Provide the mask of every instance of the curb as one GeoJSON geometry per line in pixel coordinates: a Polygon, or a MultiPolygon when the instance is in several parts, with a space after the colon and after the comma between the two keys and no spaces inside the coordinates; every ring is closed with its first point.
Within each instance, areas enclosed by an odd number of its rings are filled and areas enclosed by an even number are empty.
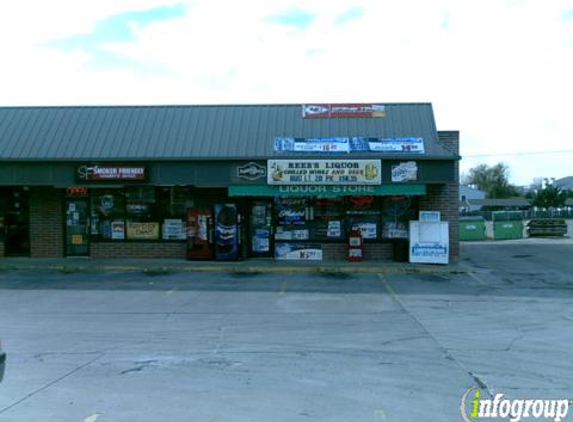
{"type": "Polygon", "coordinates": [[[435,265],[421,266],[404,265],[400,266],[352,266],[348,265],[316,266],[283,266],[237,265],[233,264],[225,265],[177,265],[173,266],[149,265],[99,265],[47,264],[43,265],[31,264],[8,264],[4,265],[0,264],[0,271],[35,271],[39,272],[52,271],[64,273],[96,273],[119,272],[141,272],[147,274],[158,274],[206,272],[262,273],[267,274],[302,274],[306,273],[315,274],[325,273],[370,274],[466,274],[467,270],[455,264],[444,266],[435,265]]]}

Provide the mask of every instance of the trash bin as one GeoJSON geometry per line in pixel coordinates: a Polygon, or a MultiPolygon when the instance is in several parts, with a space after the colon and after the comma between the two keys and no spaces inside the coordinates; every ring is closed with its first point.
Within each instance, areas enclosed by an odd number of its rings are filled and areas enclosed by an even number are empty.
{"type": "Polygon", "coordinates": [[[409,241],[406,239],[393,240],[393,261],[398,262],[409,262],[409,241]]]}
{"type": "Polygon", "coordinates": [[[493,222],[494,240],[518,239],[523,238],[523,212],[509,212],[502,211],[492,213],[493,222]]]}
{"type": "Polygon", "coordinates": [[[485,221],[483,217],[479,216],[475,216],[471,217],[459,217],[459,240],[464,241],[477,241],[486,239],[486,230],[485,221]]]}

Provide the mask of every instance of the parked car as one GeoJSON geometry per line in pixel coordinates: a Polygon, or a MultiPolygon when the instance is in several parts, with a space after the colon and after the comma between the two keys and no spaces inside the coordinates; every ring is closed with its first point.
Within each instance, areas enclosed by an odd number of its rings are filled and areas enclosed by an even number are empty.
{"type": "Polygon", "coordinates": [[[6,354],[2,351],[1,342],[0,343],[0,381],[2,381],[4,374],[5,366],[6,354]]]}

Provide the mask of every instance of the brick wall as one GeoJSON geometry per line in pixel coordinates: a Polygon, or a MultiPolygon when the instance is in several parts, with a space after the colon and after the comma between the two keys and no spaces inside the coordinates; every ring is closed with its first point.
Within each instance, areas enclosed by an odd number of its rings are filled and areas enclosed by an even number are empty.
{"type": "MultiPolygon", "coordinates": [[[[90,246],[90,257],[95,258],[155,258],[186,259],[186,245],[183,243],[167,243],[155,242],[147,243],[127,242],[123,243],[111,242],[92,242],[90,246]]],[[[393,256],[392,244],[388,243],[381,243],[379,244],[366,244],[364,247],[364,260],[391,260],[393,256]]],[[[324,260],[342,260],[346,259],[347,247],[346,243],[342,244],[326,243],[322,245],[324,260]]]]}
{"type": "Polygon", "coordinates": [[[167,243],[157,242],[147,242],[143,243],[133,242],[92,242],[90,246],[90,256],[93,258],[155,258],[178,259],[186,259],[186,244],[181,242],[171,242],[167,243]]]}
{"type": "Polygon", "coordinates": [[[30,192],[30,240],[31,256],[39,258],[50,257],[62,257],[64,250],[64,230],[63,203],[62,190],[49,187],[31,187],[30,192]]]}
{"type": "MultiPolygon", "coordinates": [[[[365,261],[384,260],[392,260],[393,256],[393,245],[390,243],[368,243],[364,245],[363,252],[363,257],[365,261]]],[[[343,244],[323,243],[322,246],[324,260],[342,260],[346,259],[348,247],[346,243],[343,244]]]]}
{"type": "MultiPolygon", "coordinates": [[[[456,262],[459,257],[459,247],[458,230],[459,226],[458,219],[459,211],[458,207],[459,199],[459,164],[457,161],[454,167],[454,181],[449,183],[437,185],[427,185],[427,195],[420,198],[420,210],[431,210],[440,211],[442,220],[449,222],[450,260],[456,262]]],[[[459,131],[438,131],[439,141],[447,150],[459,155],[459,131]]]]}

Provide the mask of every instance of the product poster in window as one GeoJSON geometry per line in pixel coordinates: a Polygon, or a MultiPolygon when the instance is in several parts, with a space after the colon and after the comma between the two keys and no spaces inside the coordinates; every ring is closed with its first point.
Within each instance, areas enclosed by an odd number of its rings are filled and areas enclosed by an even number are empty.
{"type": "Polygon", "coordinates": [[[352,230],[359,230],[363,239],[377,239],[377,224],[372,222],[359,222],[352,225],[352,230]]]}
{"type": "Polygon", "coordinates": [[[275,259],[284,260],[323,260],[323,252],[320,244],[292,243],[277,243],[275,247],[275,259]]]}
{"type": "Polygon", "coordinates": [[[252,236],[253,251],[255,252],[264,253],[269,252],[270,248],[270,230],[266,229],[256,229],[253,238],[252,236]]]}
{"type": "Polygon", "coordinates": [[[328,221],[327,233],[327,237],[332,238],[337,238],[341,236],[341,221],[328,221]]]}
{"type": "Polygon", "coordinates": [[[159,235],[159,223],[155,222],[133,222],[129,221],[127,224],[127,233],[128,239],[133,240],[145,240],[158,239],[159,235]]]}
{"type": "Polygon", "coordinates": [[[125,239],[125,224],[123,220],[116,220],[111,223],[111,238],[115,240],[121,240],[125,239]]]}
{"type": "Polygon", "coordinates": [[[166,240],[184,240],[186,237],[185,228],[185,224],[183,220],[179,219],[165,219],[162,228],[162,238],[166,240]]]}

